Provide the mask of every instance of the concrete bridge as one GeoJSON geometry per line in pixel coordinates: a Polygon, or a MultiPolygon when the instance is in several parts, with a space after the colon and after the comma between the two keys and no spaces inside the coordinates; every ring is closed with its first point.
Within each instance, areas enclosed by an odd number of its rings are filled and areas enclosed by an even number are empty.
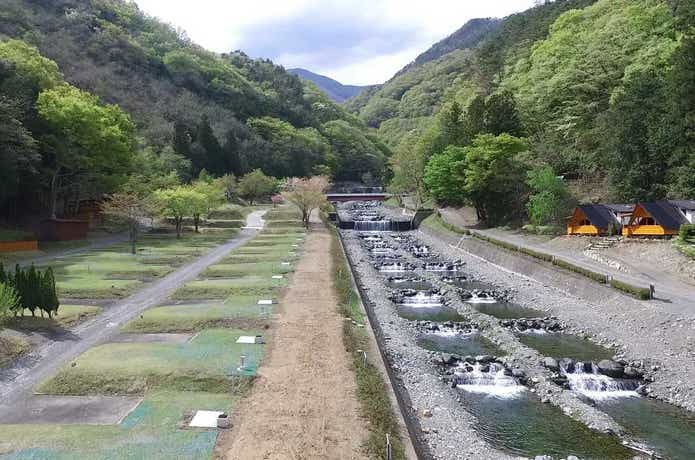
{"type": "Polygon", "coordinates": [[[326,195],[327,200],[330,202],[339,202],[362,201],[385,201],[393,195],[387,193],[332,193],[328,192],[326,195]]]}

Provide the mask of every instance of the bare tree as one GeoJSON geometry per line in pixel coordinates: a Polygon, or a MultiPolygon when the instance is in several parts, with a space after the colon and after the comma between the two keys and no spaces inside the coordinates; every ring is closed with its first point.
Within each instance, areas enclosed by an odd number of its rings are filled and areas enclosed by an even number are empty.
{"type": "Polygon", "coordinates": [[[296,206],[302,215],[302,221],[307,230],[309,227],[309,223],[312,212],[326,202],[325,192],[331,184],[326,176],[315,176],[310,178],[292,178],[287,180],[286,190],[282,193],[283,197],[296,206]]]}
{"type": "Polygon", "coordinates": [[[102,203],[101,208],[103,214],[110,217],[117,223],[127,226],[129,231],[129,240],[131,244],[131,253],[135,255],[140,228],[143,224],[145,220],[151,217],[153,210],[152,206],[149,200],[132,193],[115,193],[109,200],[102,203]]]}

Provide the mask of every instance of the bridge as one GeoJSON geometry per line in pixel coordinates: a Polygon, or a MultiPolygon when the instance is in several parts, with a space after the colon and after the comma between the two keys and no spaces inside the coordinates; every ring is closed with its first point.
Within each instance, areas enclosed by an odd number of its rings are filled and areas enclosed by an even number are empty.
{"type": "Polygon", "coordinates": [[[379,192],[369,193],[330,193],[330,192],[326,194],[327,201],[332,202],[339,202],[362,201],[384,201],[391,197],[392,195],[388,193],[379,192]]]}

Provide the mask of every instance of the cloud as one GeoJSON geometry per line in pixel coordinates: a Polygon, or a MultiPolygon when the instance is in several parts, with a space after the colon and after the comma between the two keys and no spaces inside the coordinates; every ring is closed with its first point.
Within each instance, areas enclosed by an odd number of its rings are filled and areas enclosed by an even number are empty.
{"type": "Polygon", "coordinates": [[[471,19],[479,17],[501,17],[533,6],[534,0],[256,0],[248,2],[221,0],[175,1],[169,0],[135,0],[143,10],[185,30],[194,41],[211,50],[225,52],[239,49],[254,57],[268,58],[287,67],[302,67],[328,75],[345,83],[362,84],[383,82],[435,42],[450,34],[471,19]]]}

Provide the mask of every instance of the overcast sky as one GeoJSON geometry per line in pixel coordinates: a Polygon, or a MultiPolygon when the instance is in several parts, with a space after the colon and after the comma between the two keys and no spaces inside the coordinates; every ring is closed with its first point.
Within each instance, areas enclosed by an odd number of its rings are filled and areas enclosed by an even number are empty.
{"type": "Polygon", "coordinates": [[[240,49],[253,57],[269,58],[287,68],[300,67],[329,76],[345,84],[370,84],[385,82],[397,71],[434,43],[455,31],[470,19],[481,17],[502,17],[528,8],[534,4],[533,0],[253,0],[135,0],[142,10],[186,31],[192,40],[210,50],[224,52],[240,49]]]}

